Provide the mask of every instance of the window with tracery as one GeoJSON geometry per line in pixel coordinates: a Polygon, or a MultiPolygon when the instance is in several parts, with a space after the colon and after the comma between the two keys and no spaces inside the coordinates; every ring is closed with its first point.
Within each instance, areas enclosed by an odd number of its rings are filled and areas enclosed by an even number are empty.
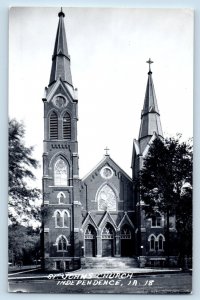
{"type": "Polygon", "coordinates": [[[121,233],[120,238],[123,239],[131,239],[131,231],[129,227],[128,226],[124,226],[122,230],[121,229],[121,233]]]}
{"type": "Polygon", "coordinates": [[[58,228],[58,227],[61,228],[66,228],[70,226],[70,225],[69,221],[70,223],[69,217],[70,219],[70,214],[68,210],[64,210],[60,211],[61,210],[56,210],[54,214],[55,220],[55,227],[58,228]]]}
{"type": "Polygon", "coordinates": [[[50,139],[58,139],[58,117],[56,113],[57,112],[52,112],[50,116],[49,123],[49,135],[50,139]]]}
{"type": "Polygon", "coordinates": [[[66,251],[67,249],[67,243],[68,245],[66,237],[62,235],[62,236],[59,237],[57,244],[57,250],[60,251],[66,251]]]}
{"type": "Polygon", "coordinates": [[[68,112],[66,112],[63,117],[63,139],[67,139],[67,140],[71,139],[71,118],[68,112]]]}
{"type": "Polygon", "coordinates": [[[63,159],[61,159],[61,158],[57,160],[54,167],[54,184],[58,186],[67,186],[67,166],[63,159]]]}
{"type": "Polygon", "coordinates": [[[117,199],[116,195],[114,191],[110,186],[106,184],[106,185],[103,186],[98,193],[97,199],[98,205],[98,210],[101,211],[106,211],[104,210],[112,211],[116,211],[117,209],[117,199]]]}
{"type": "Polygon", "coordinates": [[[113,239],[114,237],[114,231],[111,225],[107,223],[103,230],[102,231],[102,239],[113,239]]]}
{"type": "Polygon", "coordinates": [[[89,225],[88,226],[85,232],[85,239],[95,239],[96,236],[96,232],[94,228],[92,227],[94,226],[89,225]]]}

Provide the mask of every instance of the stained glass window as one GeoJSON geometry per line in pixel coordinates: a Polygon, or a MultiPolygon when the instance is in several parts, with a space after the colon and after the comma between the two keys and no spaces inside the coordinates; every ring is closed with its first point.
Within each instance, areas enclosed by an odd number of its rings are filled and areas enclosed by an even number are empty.
{"type": "Polygon", "coordinates": [[[98,205],[98,210],[103,211],[107,210],[110,211],[116,211],[117,209],[117,200],[116,195],[113,189],[108,185],[104,185],[98,193],[97,199],[98,205]]]}
{"type": "Polygon", "coordinates": [[[54,171],[54,184],[58,186],[67,186],[67,168],[66,164],[63,159],[58,159],[55,164],[54,171]]]}

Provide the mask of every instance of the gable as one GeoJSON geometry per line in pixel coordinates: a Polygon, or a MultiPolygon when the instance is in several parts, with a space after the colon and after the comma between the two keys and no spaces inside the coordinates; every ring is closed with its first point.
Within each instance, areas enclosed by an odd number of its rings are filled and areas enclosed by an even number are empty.
{"type": "Polygon", "coordinates": [[[54,85],[53,85],[47,89],[47,93],[46,98],[47,102],[49,102],[53,99],[55,95],[61,95],[65,97],[68,101],[73,102],[76,97],[75,96],[74,90],[73,87],[66,83],[63,83],[61,79],[60,79],[56,81],[54,85]]]}
{"type": "Polygon", "coordinates": [[[96,176],[100,176],[103,178],[108,180],[113,176],[107,175],[106,175],[104,171],[106,168],[107,166],[107,172],[108,174],[110,169],[110,173],[114,173],[111,175],[114,175],[118,177],[119,178],[124,178],[131,183],[132,183],[132,180],[130,176],[122,169],[107,155],[105,155],[105,156],[89,173],[83,177],[82,182],[87,183],[85,182],[92,181],[96,176]]]}

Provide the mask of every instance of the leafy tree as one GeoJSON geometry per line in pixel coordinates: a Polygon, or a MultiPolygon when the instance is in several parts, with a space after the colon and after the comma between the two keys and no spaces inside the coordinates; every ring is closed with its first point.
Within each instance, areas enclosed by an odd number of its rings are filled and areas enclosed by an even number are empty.
{"type": "Polygon", "coordinates": [[[166,239],[167,247],[166,251],[168,256],[169,238],[169,220],[170,216],[175,215],[176,217],[176,226],[179,242],[180,250],[182,246],[182,254],[191,254],[192,219],[192,148],[191,141],[185,142],[181,142],[181,135],[171,138],[167,138],[163,140],[159,138],[155,139],[150,148],[147,156],[144,161],[143,167],[140,173],[139,179],[141,198],[145,203],[145,211],[148,216],[152,216],[155,212],[156,209],[165,214],[167,218],[166,239]],[[183,247],[183,244],[186,237],[191,237],[187,239],[189,243],[187,247],[183,247]]]}
{"type": "Polygon", "coordinates": [[[13,265],[21,263],[22,264],[32,264],[33,262],[38,260],[40,256],[40,239],[38,229],[35,229],[35,230],[31,227],[27,227],[20,225],[10,225],[8,229],[8,235],[9,257],[9,261],[13,263],[13,265]]]}
{"type": "Polygon", "coordinates": [[[27,183],[35,179],[35,177],[33,173],[33,169],[36,169],[39,165],[37,160],[32,157],[33,153],[33,147],[26,147],[24,142],[25,130],[23,123],[21,123],[14,119],[9,120],[9,211],[9,224],[15,224],[23,222],[28,223],[31,218],[39,219],[39,207],[35,206],[36,199],[39,199],[40,195],[40,190],[36,188],[29,187],[27,183]]]}

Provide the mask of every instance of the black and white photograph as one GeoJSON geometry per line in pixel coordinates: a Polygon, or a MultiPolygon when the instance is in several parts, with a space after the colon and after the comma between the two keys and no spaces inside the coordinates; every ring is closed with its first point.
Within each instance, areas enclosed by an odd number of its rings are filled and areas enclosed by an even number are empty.
{"type": "Polygon", "coordinates": [[[8,291],[14,293],[119,294],[192,294],[193,251],[192,247],[193,227],[192,209],[193,181],[193,73],[194,10],[186,8],[119,8],[59,7],[11,7],[9,13],[9,133],[8,264],[8,291]]]}

